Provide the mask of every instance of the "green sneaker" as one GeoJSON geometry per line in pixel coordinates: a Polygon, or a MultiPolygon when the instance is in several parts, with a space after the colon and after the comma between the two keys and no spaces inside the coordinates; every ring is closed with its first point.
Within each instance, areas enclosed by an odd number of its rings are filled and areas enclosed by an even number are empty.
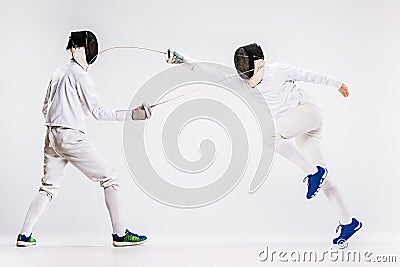
{"type": "Polygon", "coordinates": [[[125,235],[121,237],[116,234],[112,234],[113,240],[113,245],[116,247],[131,246],[138,245],[144,243],[147,239],[147,237],[143,235],[138,235],[129,231],[130,230],[126,229],[125,234],[125,235]]]}
{"type": "Polygon", "coordinates": [[[32,236],[32,234],[29,235],[31,236],[27,236],[25,235],[19,234],[17,238],[17,243],[15,244],[19,247],[27,247],[31,246],[36,245],[36,241],[32,236]]]}

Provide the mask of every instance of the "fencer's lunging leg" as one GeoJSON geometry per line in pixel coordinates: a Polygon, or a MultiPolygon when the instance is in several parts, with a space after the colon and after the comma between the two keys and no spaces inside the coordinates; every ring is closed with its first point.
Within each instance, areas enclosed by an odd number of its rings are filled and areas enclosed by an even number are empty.
{"type": "Polygon", "coordinates": [[[113,233],[123,236],[125,232],[125,226],[122,221],[121,210],[120,212],[121,200],[120,202],[118,187],[116,186],[111,186],[104,188],[104,193],[106,205],[109,213],[110,217],[112,223],[113,233]]]}
{"type": "Polygon", "coordinates": [[[334,209],[337,213],[341,224],[348,224],[352,222],[352,218],[342,198],[342,196],[338,188],[335,183],[330,179],[332,178],[328,178],[325,182],[322,187],[322,190],[330,203],[333,207],[334,209]]]}
{"type": "Polygon", "coordinates": [[[55,145],[63,155],[70,163],[84,174],[91,180],[100,184],[104,189],[105,200],[112,223],[113,232],[120,235],[124,235],[126,230],[122,222],[120,208],[120,204],[118,188],[118,180],[114,175],[114,170],[110,164],[106,160],[90,139],[85,134],[80,131],[71,129],[54,129],[55,145]],[[66,145],[63,141],[67,140],[66,145]]]}

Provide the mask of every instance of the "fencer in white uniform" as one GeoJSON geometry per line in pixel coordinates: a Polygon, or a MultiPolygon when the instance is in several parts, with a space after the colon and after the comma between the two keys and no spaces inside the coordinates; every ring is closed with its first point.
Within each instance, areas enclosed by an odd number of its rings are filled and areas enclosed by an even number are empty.
{"type": "MultiPolygon", "coordinates": [[[[234,59],[236,69],[239,77],[247,81],[248,85],[245,90],[255,91],[262,96],[268,105],[274,119],[276,140],[275,147],[277,152],[304,170],[308,187],[306,197],[311,200],[321,189],[338,214],[340,232],[339,236],[333,240],[334,244],[346,242],[363,224],[351,216],[334,181],[330,176],[325,162],[323,158],[321,149],[323,117],[321,108],[313,100],[308,93],[296,85],[296,81],[301,81],[330,86],[336,89],[345,97],[349,96],[348,88],[345,83],[328,77],[324,75],[301,68],[280,63],[265,64],[264,55],[260,46],[256,44],[251,44],[237,48],[234,59]]],[[[174,64],[188,63],[190,65],[196,64],[193,59],[170,48],[167,54],[167,63],[174,64]]]]}
{"type": "Polygon", "coordinates": [[[118,121],[131,120],[145,120],[152,114],[141,105],[133,110],[111,110],[104,108],[95,90],[93,81],[87,72],[89,64],[93,63],[97,56],[97,40],[93,33],[85,31],[71,33],[67,49],[72,53],[72,59],[66,64],[58,68],[53,75],[49,83],[42,111],[47,129],[44,144],[44,160],[43,175],[38,195],[33,199],[28,211],[17,241],[17,246],[28,246],[35,245],[36,241],[32,236],[33,227],[47,205],[57,194],[64,176],[65,168],[69,162],[91,180],[99,183],[104,190],[106,205],[111,219],[113,231],[113,245],[118,246],[134,245],[145,241],[147,237],[131,233],[121,219],[120,203],[118,190],[119,184],[112,167],[97,149],[86,133],[86,121],[88,117],[93,117],[98,120],[118,121]]]}

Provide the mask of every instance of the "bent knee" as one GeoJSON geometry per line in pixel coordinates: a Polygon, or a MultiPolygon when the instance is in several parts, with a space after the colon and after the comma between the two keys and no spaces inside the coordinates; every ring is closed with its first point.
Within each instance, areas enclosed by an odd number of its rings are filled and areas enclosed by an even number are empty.
{"type": "Polygon", "coordinates": [[[100,180],[100,186],[104,188],[112,187],[117,190],[118,189],[120,185],[119,184],[119,180],[117,178],[113,177],[108,177],[104,178],[101,182],[100,180]]]}
{"type": "Polygon", "coordinates": [[[48,200],[51,201],[56,195],[56,191],[54,190],[50,190],[42,186],[42,187],[39,188],[39,194],[41,194],[46,197],[50,199],[48,200]]]}

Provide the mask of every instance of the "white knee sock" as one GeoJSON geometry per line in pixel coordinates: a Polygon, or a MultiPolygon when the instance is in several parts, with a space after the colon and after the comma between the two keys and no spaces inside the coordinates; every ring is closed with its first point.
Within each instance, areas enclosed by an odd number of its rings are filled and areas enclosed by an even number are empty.
{"type": "Polygon", "coordinates": [[[307,175],[309,174],[313,174],[317,172],[317,167],[312,164],[298,148],[294,141],[289,139],[281,139],[276,141],[276,151],[280,154],[305,171],[307,175]]]}
{"type": "Polygon", "coordinates": [[[38,194],[32,201],[28,210],[24,223],[20,232],[20,233],[25,235],[28,236],[32,233],[32,230],[34,225],[45,209],[47,205],[51,199],[46,192],[41,191],[38,194]]]}
{"type": "Polygon", "coordinates": [[[122,222],[120,210],[120,202],[118,188],[114,188],[114,186],[110,186],[106,188],[104,188],[104,190],[105,200],[112,224],[113,232],[121,236],[125,235],[125,226],[122,222]]]}
{"type": "Polygon", "coordinates": [[[338,187],[329,179],[332,179],[328,177],[328,178],[324,183],[322,187],[322,191],[323,191],[328,200],[339,215],[339,219],[341,224],[347,224],[351,223],[352,219],[344,203],[338,187]]]}

